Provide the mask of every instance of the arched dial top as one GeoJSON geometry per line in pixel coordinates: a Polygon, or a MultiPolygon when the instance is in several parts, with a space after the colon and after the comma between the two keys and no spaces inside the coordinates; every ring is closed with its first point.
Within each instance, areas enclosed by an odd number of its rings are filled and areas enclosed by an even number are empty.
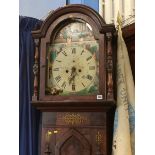
{"type": "MultiPolygon", "coordinates": [[[[57,34],[55,39],[53,43],[48,46],[47,57],[48,70],[47,71],[47,89],[51,91],[60,90],[59,95],[74,95],[72,94],[79,95],[96,95],[99,91],[99,51],[98,53],[99,48],[98,41],[94,39],[92,29],[90,25],[81,20],[77,20],[77,21],[70,23],[62,28],[57,34]]],[[[49,93],[51,92],[46,92],[49,93]]]]}

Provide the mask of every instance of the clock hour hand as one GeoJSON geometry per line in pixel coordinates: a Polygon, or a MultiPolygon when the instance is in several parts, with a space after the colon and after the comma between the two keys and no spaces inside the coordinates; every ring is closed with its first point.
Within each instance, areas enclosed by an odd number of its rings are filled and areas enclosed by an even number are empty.
{"type": "Polygon", "coordinates": [[[70,77],[69,78],[69,86],[71,84],[74,79],[74,76],[70,77]]]}
{"type": "Polygon", "coordinates": [[[71,82],[75,80],[75,76],[77,75],[76,69],[73,65],[71,72],[71,74],[69,78],[69,84],[71,84],[71,82]]]}

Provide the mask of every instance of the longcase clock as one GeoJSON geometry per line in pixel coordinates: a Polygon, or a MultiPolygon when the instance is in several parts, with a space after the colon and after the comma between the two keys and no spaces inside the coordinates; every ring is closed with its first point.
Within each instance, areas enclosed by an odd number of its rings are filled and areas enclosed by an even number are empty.
{"type": "Polygon", "coordinates": [[[33,68],[34,72],[34,92],[32,100],[32,104],[38,109],[42,111],[42,120],[40,136],[41,137],[39,146],[41,155],[111,155],[112,143],[113,121],[115,106],[115,96],[116,92],[115,85],[115,62],[116,58],[115,45],[115,30],[114,25],[105,23],[101,16],[91,8],[84,5],[69,5],[58,9],[51,13],[43,23],[40,29],[32,31],[32,35],[35,43],[35,63],[33,68]]]}

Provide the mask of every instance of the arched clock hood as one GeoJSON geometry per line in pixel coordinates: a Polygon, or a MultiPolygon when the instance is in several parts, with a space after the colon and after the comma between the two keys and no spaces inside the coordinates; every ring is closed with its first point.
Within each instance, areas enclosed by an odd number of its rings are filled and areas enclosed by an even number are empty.
{"type": "Polygon", "coordinates": [[[66,103],[64,104],[72,103],[80,105],[81,104],[89,102],[89,105],[94,104],[98,102],[104,102],[106,105],[107,101],[109,102],[115,102],[116,91],[115,78],[115,71],[116,54],[115,49],[116,51],[116,45],[115,26],[112,24],[106,24],[104,20],[96,11],[89,7],[84,5],[77,4],[73,5],[68,5],[57,9],[50,14],[45,20],[40,28],[31,32],[34,39],[35,45],[35,63],[33,68],[34,74],[34,93],[32,101],[34,105],[45,106],[45,103],[41,105],[41,102],[47,101],[46,104],[51,105],[50,103],[55,104],[59,103],[60,105],[66,103]],[[49,44],[53,44],[52,43],[61,29],[70,23],[77,21],[78,20],[83,21],[92,27],[92,32],[95,39],[98,43],[99,51],[99,91],[99,95],[81,96],[70,96],[70,97],[55,95],[54,96],[45,94],[46,84],[45,86],[47,75],[46,77],[47,65],[47,52],[49,44]]]}
{"type": "Polygon", "coordinates": [[[37,38],[38,37],[44,37],[47,32],[48,29],[51,24],[56,20],[64,16],[66,17],[68,14],[68,18],[66,18],[67,21],[68,19],[69,18],[75,18],[72,15],[72,14],[77,13],[84,15],[87,17],[86,20],[86,22],[89,22],[89,18],[90,20],[91,18],[96,25],[100,33],[110,32],[115,31],[115,28],[113,24],[106,24],[103,18],[94,10],[92,8],[85,5],[77,4],[73,4],[71,5],[67,5],[63,7],[61,7],[51,12],[49,15],[42,24],[41,28],[38,30],[32,31],[32,35],[37,38]]]}

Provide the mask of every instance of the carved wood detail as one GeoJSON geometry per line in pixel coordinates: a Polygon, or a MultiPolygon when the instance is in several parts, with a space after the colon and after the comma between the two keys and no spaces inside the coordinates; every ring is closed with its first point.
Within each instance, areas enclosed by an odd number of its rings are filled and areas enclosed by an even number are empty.
{"type": "Polygon", "coordinates": [[[107,98],[108,100],[112,100],[114,96],[113,93],[113,77],[112,73],[113,69],[113,65],[112,52],[112,35],[111,33],[107,33],[106,35],[107,39],[107,54],[106,52],[107,56],[107,64],[106,68],[107,70],[107,98]]]}
{"type": "Polygon", "coordinates": [[[38,79],[39,65],[39,39],[36,39],[34,40],[35,44],[35,53],[34,60],[35,58],[33,67],[34,79],[34,91],[32,99],[33,101],[37,100],[38,96],[38,79]]]}
{"type": "Polygon", "coordinates": [[[68,131],[61,139],[56,145],[56,150],[55,155],[59,155],[63,153],[61,152],[64,152],[63,155],[69,155],[64,153],[70,149],[67,148],[71,148],[71,149],[74,153],[72,154],[75,154],[80,155],[78,154],[85,155],[91,155],[91,147],[87,139],[77,131],[73,129],[72,129],[68,131]],[[78,146],[78,150],[77,148],[78,146]]]}

